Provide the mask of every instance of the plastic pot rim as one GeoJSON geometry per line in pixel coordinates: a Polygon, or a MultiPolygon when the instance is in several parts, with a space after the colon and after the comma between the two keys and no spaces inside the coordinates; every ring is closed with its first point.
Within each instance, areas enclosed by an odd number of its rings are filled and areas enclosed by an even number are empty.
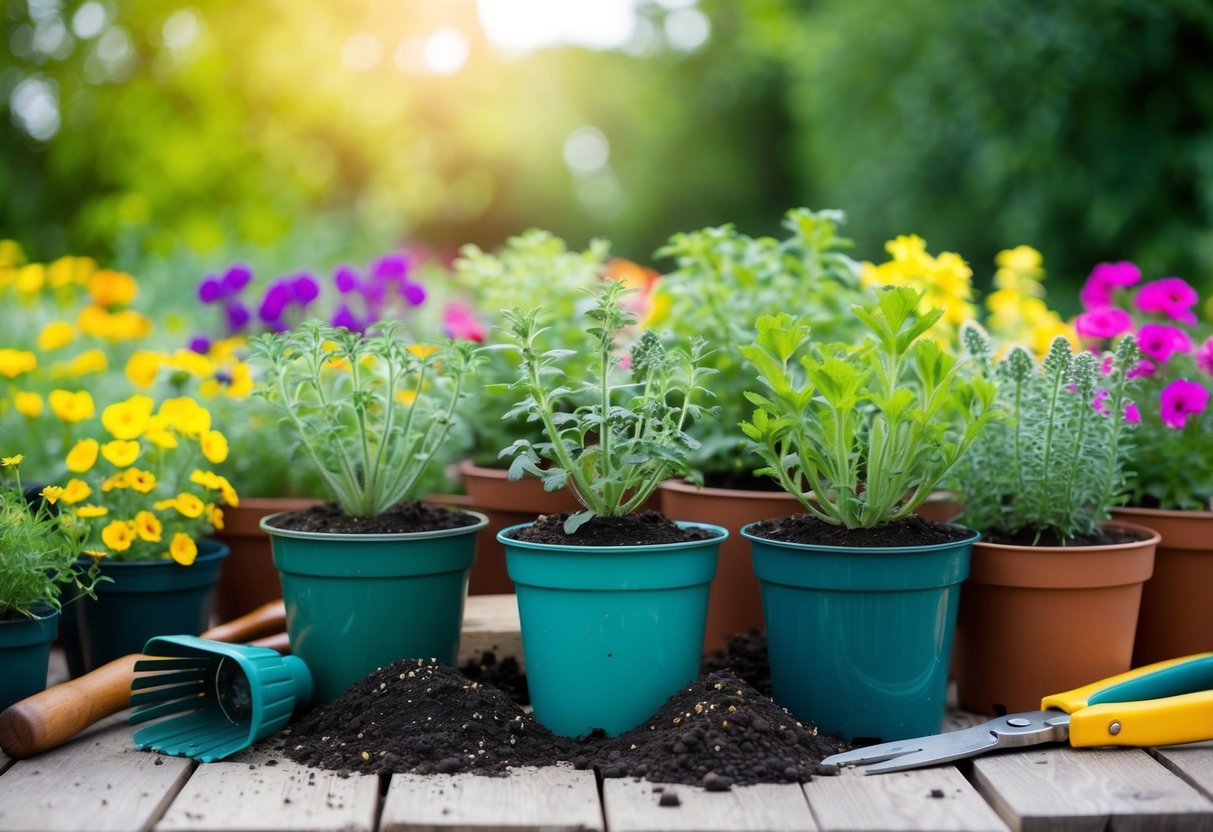
{"type": "Polygon", "coordinates": [[[460,508],[458,512],[478,518],[476,523],[453,528],[414,532],[376,533],[352,533],[314,532],[279,528],[271,525],[270,521],[291,511],[278,512],[267,516],[260,521],[259,526],[267,535],[314,541],[332,541],[389,542],[434,539],[456,536],[481,530],[489,524],[488,516],[476,511],[460,508]]]}
{"type": "Polygon", "coordinates": [[[972,535],[963,539],[934,544],[907,546],[838,546],[775,540],[757,535],[750,531],[754,526],[765,521],[757,521],[744,526],[739,532],[741,536],[751,541],[765,545],[801,551],[811,550],[829,553],[862,555],[868,553],[915,553],[934,552],[945,548],[975,544],[981,540],[981,532],[955,523],[945,524],[968,530],[972,535]]]}
{"type": "Polygon", "coordinates": [[[539,551],[580,552],[590,554],[616,554],[624,551],[640,553],[688,549],[711,544],[719,544],[729,536],[729,529],[713,524],[691,521],[673,521],[681,529],[691,528],[706,529],[713,533],[713,537],[696,540],[668,543],[583,546],[577,545],[539,543],[507,537],[508,533],[534,525],[535,520],[503,528],[497,535],[497,540],[504,545],[539,551]]]}

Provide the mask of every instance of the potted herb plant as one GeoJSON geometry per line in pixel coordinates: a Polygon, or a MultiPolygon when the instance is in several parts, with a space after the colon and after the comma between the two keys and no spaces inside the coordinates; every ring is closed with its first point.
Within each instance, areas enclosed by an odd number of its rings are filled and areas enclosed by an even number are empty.
{"type": "Polygon", "coordinates": [[[1206,601],[1205,589],[1213,579],[1213,410],[1208,406],[1213,383],[1213,336],[1197,322],[1198,292],[1180,277],[1169,277],[1142,283],[1140,270],[1130,262],[1097,264],[1080,293],[1086,310],[1074,321],[1084,343],[1093,349],[1106,349],[1125,333],[1134,333],[1143,356],[1131,373],[1137,378],[1140,420],[1125,462],[1129,490],[1126,505],[1114,508],[1112,517],[1153,529],[1160,534],[1152,577],[1144,584],[1133,655],[1134,667],[1205,650],[1213,643],[1213,610],[1206,601]]]}
{"type": "Polygon", "coordinates": [[[913,513],[964,455],[994,415],[994,386],[983,378],[963,378],[959,362],[926,336],[943,312],[918,313],[920,293],[905,287],[879,289],[876,301],[853,309],[869,333],[860,344],[811,342],[808,323],[785,313],[758,318],[756,341],[744,349],[766,391],[746,393],[756,409],[741,427],[766,465],[760,470],[797,498],[805,513],[747,525],[741,532],[751,542],[754,570],[761,581],[774,699],[797,714],[847,738],[878,737],[889,740],[939,732],[944,711],[950,653],[961,581],[967,576],[970,550],[978,534],[964,527],[930,523],[913,513]]]}
{"type": "Polygon", "coordinates": [[[742,352],[753,339],[752,323],[762,314],[785,308],[811,318],[820,337],[831,339],[850,337],[856,328],[849,308],[863,297],[859,287],[859,265],[843,253],[851,244],[837,233],[844,218],[842,212],[798,209],[788,212],[783,225],[792,233],[786,239],[752,238],[729,225],[674,235],[658,255],[676,258],[676,268],[657,284],[656,303],[662,311],[655,323],[670,327],[681,338],[711,332],[714,350],[706,356],[705,365],[716,371],[714,383],[718,416],[691,422],[686,431],[700,443],[691,455],[691,467],[701,475],[701,483],[673,477],[660,487],[662,511],[670,517],[718,523],[732,532],[720,548],[718,576],[710,599],[705,650],[721,649],[728,635],[761,626],[762,614],[759,586],[750,565],[748,544],[736,535],[745,524],[796,509],[796,499],[766,478],[753,476],[760,460],[735,429],[752,411],[743,394],[753,378],[753,368],[742,352]]]}
{"type": "Polygon", "coordinates": [[[996,364],[991,363],[986,335],[971,325],[961,333],[978,375],[998,385],[998,401],[1009,417],[990,426],[952,479],[964,507],[960,521],[980,530],[984,538],[973,547],[971,573],[962,595],[957,638],[957,685],[960,707],[980,714],[1033,709],[1049,691],[1067,689],[1130,669],[1142,583],[1151,576],[1158,535],[1147,529],[1105,520],[1127,491],[1125,462],[1130,430],[1140,415],[1132,397],[1140,354],[1133,336],[1121,338],[1113,355],[1102,358],[1087,350],[1074,355],[1066,337],[1056,337],[1040,365],[1024,347],[1014,347],[996,364]]]}
{"type": "Polygon", "coordinates": [[[310,321],[286,333],[260,335],[252,341],[253,355],[265,367],[264,397],[282,414],[281,424],[335,498],[334,503],[264,517],[260,525],[271,537],[274,564],[280,574],[292,651],[312,668],[319,701],[332,700],[369,671],[402,658],[435,658],[450,665],[455,660],[476,535],[488,521],[483,515],[427,505],[415,500],[418,484],[449,436],[477,358],[472,343],[408,344],[398,340],[394,323],[378,324],[371,335],[310,321]]]}
{"type": "Polygon", "coordinates": [[[627,290],[618,280],[603,281],[578,333],[580,348],[547,348],[538,310],[515,310],[505,315],[520,359],[519,376],[508,388],[523,398],[507,416],[522,416],[543,426],[543,441],[518,438],[507,448],[512,479],[532,474],[550,491],[568,487],[582,504],[579,511],[550,515],[500,531],[509,574],[516,587],[530,694],[536,718],[556,733],[572,737],[600,728],[615,736],[651,716],[669,696],[698,675],[710,582],[715,572],[718,544],[728,535],[724,528],[704,523],[672,522],[657,512],[634,513],[669,475],[688,472],[689,453],[697,446],[684,427],[701,413],[704,380],[712,372],[702,366],[705,346],[700,340],[685,349],[666,349],[653,331],[646,332],[632,347],[626,374],[616,353],[618,336],[633,319],[620,303],[627,290]],[[582,373],[574,376],[564,366],[567,359],[582,373]]]}
{"type": "Polygon", "coordinates": [[[101,579],[96,563],[105,551],[84,549],[79,527],[69,515],[61,515],[54,506],[64,492],[60,486],[47,486],[28,496],[24,493],[18,468],[24,457],[19,455],[0,458],[3,475],[12,474],[12,481],[0,484],[0,664],[5,670],[0,676],[0,710],[45,688],[50,648],[57,634],[62,605],[76,597],[61,598],[66,589],[81,595],[91,595],[101,579]],[[87,555],[83,563],[77,559],[82,553],[87,555]]]}

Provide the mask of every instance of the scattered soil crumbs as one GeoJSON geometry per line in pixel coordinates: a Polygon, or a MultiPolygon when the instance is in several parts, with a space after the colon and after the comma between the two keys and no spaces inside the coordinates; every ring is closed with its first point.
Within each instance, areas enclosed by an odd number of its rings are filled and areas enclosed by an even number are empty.
{"type": "Polygon", "coordinates": [[[913,515],[869,529],[850,529],[825,522],[807,514],[799,514],[760,522],[753,527],[754,535],[777,541],[820,545],[858,547],[937,545],[962,540],[972,535],[971,531],[958,526],[935,523],[913,515]]]}
{"type": "Polygon", "coordinates": [[[765,696],[772,696],[767,642],[764,631],[753,629],[747,632],[728,635],[725,650],[704,655],[702,663],[702,672],[706,674],[717,671],[730,670],[737,676],[765,696]]]}
{"type": "Polygon", "coordinates": [[[818,771],[819,761],[845,747],[838,738],[819,735],[815,726],[803,723],[728,671],[711,673],[674,695],[653,717],[631,731],[609,740],[593,737],[580,741],[582,748],[573,761],[576,768],[594,767],[605,777],[643,777],[651,781],[698,785],[710,791],[726,790],[736,784],[806,782],[818,771]]]}
{"type": "Polygon", "coordinates": [[[493,651],[485,651],[479,662],[469,662],[458,669],[469,679],[483,685],[490,685],[506,694],[516,704],[525,706],[530,704],[529,691],[525,674],[521,672],[517,659],[509,656],[498,662],[493,651]]]}
{"type": "Polygon", "coordinates": [[[352,517],[345,514],[334,502],[289,512],[276,519],[274,527],[288,530],[352,534],[374,534],[433,531],[457,528],[476,524],[477,518],[465,512],[430,505],[417,501],[402,501],[383,514],[367,517],[352,517]]]}
{"type": "Polygon", "coordinates": [[[643,511],[620,517],[595,517],[582,525],[574,535],[564,533],[563,526],[570,513],[543,515],[532,525],[511,533],[513,538],[528,542],[562,545],[603,546],[643,545],[677,543],[708,539],[712,535],[703,529],[682,529],[658,511],[643,511]]]}
{"type": "Polygon", "coordinates": [[[1038,540],[1033,530],[1023,530],[1013,535],[990,534],[986,538],[987,542],[1022,546],[1063,547],[1097,546],[1138,542],[1147,538],[1143,535],[1126,529],[1106,528],[1091,534],[1079,534],[1064,541],[1052,532],[1043,533],[1038,540]]]}

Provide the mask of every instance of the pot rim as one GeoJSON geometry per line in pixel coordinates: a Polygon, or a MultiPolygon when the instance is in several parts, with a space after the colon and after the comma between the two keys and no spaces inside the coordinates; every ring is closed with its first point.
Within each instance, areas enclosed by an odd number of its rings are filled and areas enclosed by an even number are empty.
{"type": "Polygon", "coordinates": [[[498,468],[477,465],[470,458],[466,458],[456,463],[456,471],[462,475],[471,475],[483,477],[488,479],[501,480],[508,479],[508,467],[498,468]]]}
{"type": "Polygon", "coordinates": [[[690,494],[701,494],[708,496],[724,498],[747,499],[763,501],[780,502],[788,501],[797,502],[795,497],[786,491],[757,490],[722,488],[707,486],[699,487],[681,478],[670,478],[659,484],[657,489],[690,494]]]}
{"type": "Polygon", "coordinates": [[[612,546],[598,545],[589,546],[539,543],[506,537],[507,532],[532,526],[536,521],[529,521],[504,528],[497,534],[496,539],[504,545],[539,551],[581,552],[591,554],[601,554],[640,553],[690,549],[707,545],[716,545],[728,538],[729,532],[725,527],[712,524],[693,521],[674,521],[679,528],[699,528],[711,530],[715,536],[706,539],[667,543],[621,545],[612,546]]]}
{"type": "Polygon", "coordinates": [[[780,541],[759,536],[749,531],[753,526],[766,521],[762,520],[747,524],[740,529],[740,535],[748,540],[766,545],[802,551],[810,550],[833,554],[851,554],[858,555],[869,554],[904,553],[911,554],[937,551],[947,548],[973,545],[981,539],[980,532],[955,523],[943,524],[959,527],[971,532],[971,536],[958,540],[935,544],[908,546],[838,546],[780,541]]]}
{"type": "Polygon", "coordinates": [[[1186,509],[1165,509],[1130,506],[1119,506],[1112,509],[1113,515],[1121,513],[1127,516],[1180,518],[1189,518],[1198,520],[1205,519],[1213,519],[1213,510],[1186,509]]]}
{"type": "Polygon", "coordinates": [[[277,512],[261,519],[259,526],[265,533],[271,536],[292,538],[315,541],[335,541],[384,542],[421,540],[451,537],[478,531],[489,525],[489,518],[480,512],[460,508],[458,512],[470,515],[478,519],[476,523],[453,528],[414,532],[376,533],[369,534],[361,533],[314,532],[279,528],[270,525],[270,521],[290,511],[277,512]]]}
{"type": "MultiPolygon", "coordinates": [[[[206,536],[195,541],[199,549],[198,553],[194,562],[188,566],[184,566],[171,559],[145,560],[116,560],[106,557],[100,559],[99,566],[104,570],[113,568],[124,569],[132,569],[144,567],[166,567],[173,566],[187,570],[200,563],[205,564],[225,558],[231,553],[230,545],[214,536],[206,536]],[[202,544],[206,544],[214,550],[202,552],[202,544]]],[[[76,560],[76,564],[91,564],[94,560],[89,556],[81,554],[76,560]]]]}
{"type": "Polygon", "coordinates": [[[1098,544],[1082,546],[1035,546],[1024,544],[1011,544],[980,541],[980,546],[999,551],[1026,549],[1033,552],[1055,552],[1061,554],[1074,552],[1117,551],[1158,544],[1162,537],[1157,531],[1137,524],[1114,521],[1103,521],[1100,525],[1104,527],[1131,530],[1147,535],[1139,540],[1113,544],[1098,544]]]}

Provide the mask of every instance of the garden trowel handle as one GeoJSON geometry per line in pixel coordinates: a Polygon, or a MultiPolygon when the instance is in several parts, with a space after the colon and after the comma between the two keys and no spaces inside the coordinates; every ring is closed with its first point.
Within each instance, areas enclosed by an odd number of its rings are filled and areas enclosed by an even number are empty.
{"type": "MultiPolygon", "coordinates": [[[[57,747],[99,720],[128,706],[135,662],[144,657],[138,654],[131,654],[114,660],[78,678],[53,687],[18,702],[0,713],[0,750],[12,758],[22,759],[57,747]]],[[[283,603],[279,600],[203,633],[204,637],[227,642],[243,642],[260,635],[282,629],[286,625],[283,603]]]]}

